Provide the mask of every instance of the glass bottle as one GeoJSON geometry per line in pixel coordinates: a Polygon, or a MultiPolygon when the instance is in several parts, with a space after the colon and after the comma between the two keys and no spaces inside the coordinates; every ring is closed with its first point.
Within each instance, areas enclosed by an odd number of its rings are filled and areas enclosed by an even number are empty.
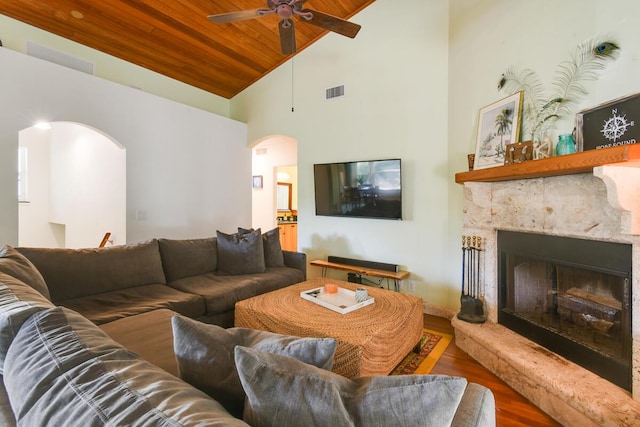
{"type": "Polygon", "coordinates": [[[559,136],[559,140],[556,146],[556,155],[561,155],[576,153],[575,142],[572,134],[564,134],[559,136]]]}

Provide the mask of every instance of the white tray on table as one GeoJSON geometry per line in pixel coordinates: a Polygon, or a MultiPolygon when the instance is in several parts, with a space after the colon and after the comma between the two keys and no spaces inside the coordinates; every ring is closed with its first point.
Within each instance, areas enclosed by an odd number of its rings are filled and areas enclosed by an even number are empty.
{"type": "Polygon", "coordinates": [[[355,296],[355,292],[350,290],[338,287],[338,293],[325,293],[324,287],[320,287],[301,292],[300,296],[304,299],[317,304],[341,314],[345,314],[359,309],[374,303],[375,299],[369,295],[368,299],[362,302],[357,302],[355,296]]]}

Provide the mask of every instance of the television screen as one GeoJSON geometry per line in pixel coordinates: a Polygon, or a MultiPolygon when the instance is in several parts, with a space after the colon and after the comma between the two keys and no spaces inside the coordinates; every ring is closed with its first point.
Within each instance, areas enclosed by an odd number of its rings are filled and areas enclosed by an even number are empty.
{"type": "Polygon", "coordinates": [[[315,195],[316,215],[376,218],[389,219],[402,219],[401,162],[400,158],[383,160],[345,162],[339,163],[314,164],[315,195]]]}

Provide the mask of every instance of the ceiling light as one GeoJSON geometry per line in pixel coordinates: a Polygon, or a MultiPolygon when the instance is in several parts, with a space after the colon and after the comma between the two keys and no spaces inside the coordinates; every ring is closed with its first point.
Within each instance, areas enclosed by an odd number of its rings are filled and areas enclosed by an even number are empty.
{"type": "Polygon", "coordinates": [[[80,12],[76,10],[74,10],[70,12],[71,16],[77,19],[83,19],[84,15],[80,12]]]}
{"type": "Polygon", "coordinates": [[[52,129],[51,128],[51,124],[48,122],[41,121],[41,122],[36,123],[34,126],[39,129],[48,130],[52,129]]]}

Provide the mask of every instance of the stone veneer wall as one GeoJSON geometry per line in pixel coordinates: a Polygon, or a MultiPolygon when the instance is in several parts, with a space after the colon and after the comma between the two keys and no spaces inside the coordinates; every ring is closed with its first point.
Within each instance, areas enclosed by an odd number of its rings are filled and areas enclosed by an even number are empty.
{"type": "Polygon", "coordinates": [[[481,272],[482,288],[488,320],[483,325],[473,325],[454,318],[457,345],[546,412],[564,425],[603,426],[640,425],[640,404],[626,391],[515,333],[497,323],[497,229],[508,230],[633,244],[634,273],[632,282],[633,378],[634,397],[640,400],[640,271],[636,272],[635,266],[640,265],[639,240],[636,213],[640,214],[640,169],[627,167],[605,166],[594,169],[595,174],[582,174],[488,183],[468,182],[464,184],[464,235],[478,235],[483,238],[485,249],[481,272]]]}

